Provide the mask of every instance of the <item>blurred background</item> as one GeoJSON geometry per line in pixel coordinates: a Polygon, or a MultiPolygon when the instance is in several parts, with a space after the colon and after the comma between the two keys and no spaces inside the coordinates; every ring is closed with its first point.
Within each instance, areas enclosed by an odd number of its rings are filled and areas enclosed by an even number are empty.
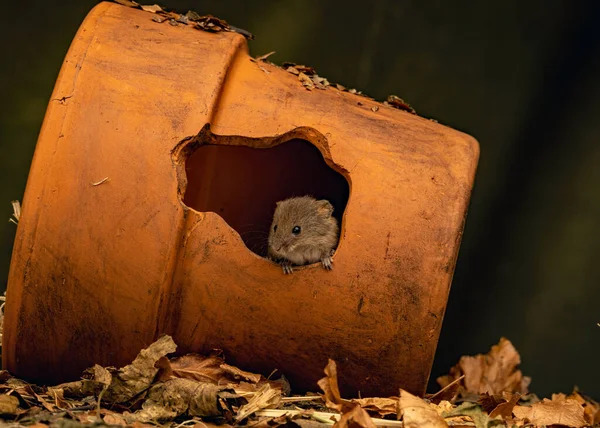
{"type": "MultiPolygon", "coordinates": [[[[445,373],[462,355],[485,352],[503,336],[511,340],[522,356],[522,371],[533,378],[530,389],[543,397],[558,391],[570,392],[575,385],[598,399],[600,393],[600,264],[600,164],[600,2],[582,0],[574,2],[556,0],[467,2],[400,0],[286,0],[167,0],[160,4],[184,13],[189,9],[217,16],[256,35],[249,48],[254,56],[277,51],[270,59],[277,64],[287,61],[314,66],[320,75],[381,100],[394,93],[408,101],[420,114],[475,136],[481,144],[481,159],[460,254],[432,374],[429,391],[436,390],[435,377],[445,373]]],[[[88,11],[98,2],[93,0],[32,0],[25,2],[14,1],[4,7],[0,29],[4,46],[0,71],[2,94],[0,105],[0,292],[5,288],[16,225],[6,222],[12,213],[11,199],[21,200],[39,129],[60,67],[75,32],[88,11]]]]}

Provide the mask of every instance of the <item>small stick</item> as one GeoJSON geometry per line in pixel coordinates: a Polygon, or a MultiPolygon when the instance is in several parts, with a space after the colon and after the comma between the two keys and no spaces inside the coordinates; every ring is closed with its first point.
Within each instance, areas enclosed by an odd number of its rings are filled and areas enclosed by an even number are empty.
{"type": "Polygon", "coordinates": [[[109,177],[106,177],[101,180],[100,181],[91,183],[92,186],[98,186],[108,181],[109,179],[109,177]]]}
{"type": "Polygon", "coordinates": [[[282,397],[281,400],[283,402],[288,402],[286,403],[293,402],[313,401],[322,399],[321,396],[315,395],[317,396],[313,396],[293,397],[282,397]]]}
{"type": "Polygon", "coordinates": [[[428,400],[431,400],[437,396],[441,393],[457,383],[463,379],[464,379],[465,375],[463,375],[461,376],[450,383],[443,388],[439,391],[432,395],[433,396],[428,397],[428,400]]]}

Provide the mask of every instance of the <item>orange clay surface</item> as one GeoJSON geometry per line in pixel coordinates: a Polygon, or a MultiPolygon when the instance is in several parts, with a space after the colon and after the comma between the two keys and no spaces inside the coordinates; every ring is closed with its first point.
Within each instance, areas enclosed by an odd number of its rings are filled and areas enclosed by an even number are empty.
{"type": "Polygon", "coordinates": [[[268,375],[274,368],[285,374],[296,391],[314,390],[329,357],[337,360],[343,395],[397,394],[399,387],[421,395],[428,379],[443,318],[478,158],[478,143],[469,136],[420,117],[333,88],[306,90],[296,76],[269,64],[251,62],[244,37],[233,32],[212,33],[152,21],[152,14],[110,3],[101,3],[89,14],[76,35],[61,70],[42,127],[29,176],[11,264],[2,353],[4,367],[16,376],[37,382],[56,383],[78,378],[86,367],[96,364],[119,366],[127,363],[164,332],[173,336],[180,354],[222,348],[229,363],[268,375]],[[331,199],[343,226],[331,273],[317,264],[296,269],[292,275],[284,275],[280,267],[262,257],[275,200],[306,193],[331,199]]]}

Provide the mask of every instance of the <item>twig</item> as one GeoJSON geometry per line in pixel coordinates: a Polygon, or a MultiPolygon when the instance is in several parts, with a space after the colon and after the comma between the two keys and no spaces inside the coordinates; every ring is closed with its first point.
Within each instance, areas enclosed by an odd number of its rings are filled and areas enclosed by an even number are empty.
{"type": "Polygon", "coordinates": [[[431,400],[437,396],[444,391],[448,389],[455,384],[464,379],[465,375],[463,375],[461,376],[450,383],[443,388],[439,391],[432,395],[433,396],[428,397],[428,400],[431,400]]]}
{"type": "Polygon", "coordinates": [[[109,177],[106,177],[101,180],[100,181],[91,183],[92,186],[98,186],[108,181],[109,179],[109,177]]]}
{"type": "Polygon", "coordinates": [[[323,398],[320,396],[317,395],[313,396],[293,397],[282,397],[280,401],[288,403],[293,402],[298,402],[311,401],[320,400],[323,398]]]}

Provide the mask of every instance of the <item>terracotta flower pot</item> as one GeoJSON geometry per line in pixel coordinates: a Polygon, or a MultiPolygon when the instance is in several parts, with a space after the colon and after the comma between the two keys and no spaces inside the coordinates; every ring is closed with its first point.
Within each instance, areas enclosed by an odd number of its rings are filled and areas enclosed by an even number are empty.
{"type": "Polygon", "coordinates": [[[102,2],[86,18],[69,49],[48,108],[29,175],[10,271],[3,346],[3,367],[25,379],[53,383],[79,378],[82,370],[94,363],[119,366],[126,363],[161,334],[172,334],[180,353],[223,349],[230,363],[267,374],[277,367],[297,390],[314,390],[329,357],[338,361],[343,394],[396,394],[399,386],[419,395],[425,389],[438,339],[478,159],[478,145],[473,138],[433,122],[334,88],[307,90],[297,76],[269,64],[250,61],[244,37],[232,32],[210,33],[153,21],[150,13],[102,2]],[[342,226],[332,272],[314,264],[299,269],[285,276],[279,266],[262,257],[276,200],[304,193],[331,200],[342,226]]]}

